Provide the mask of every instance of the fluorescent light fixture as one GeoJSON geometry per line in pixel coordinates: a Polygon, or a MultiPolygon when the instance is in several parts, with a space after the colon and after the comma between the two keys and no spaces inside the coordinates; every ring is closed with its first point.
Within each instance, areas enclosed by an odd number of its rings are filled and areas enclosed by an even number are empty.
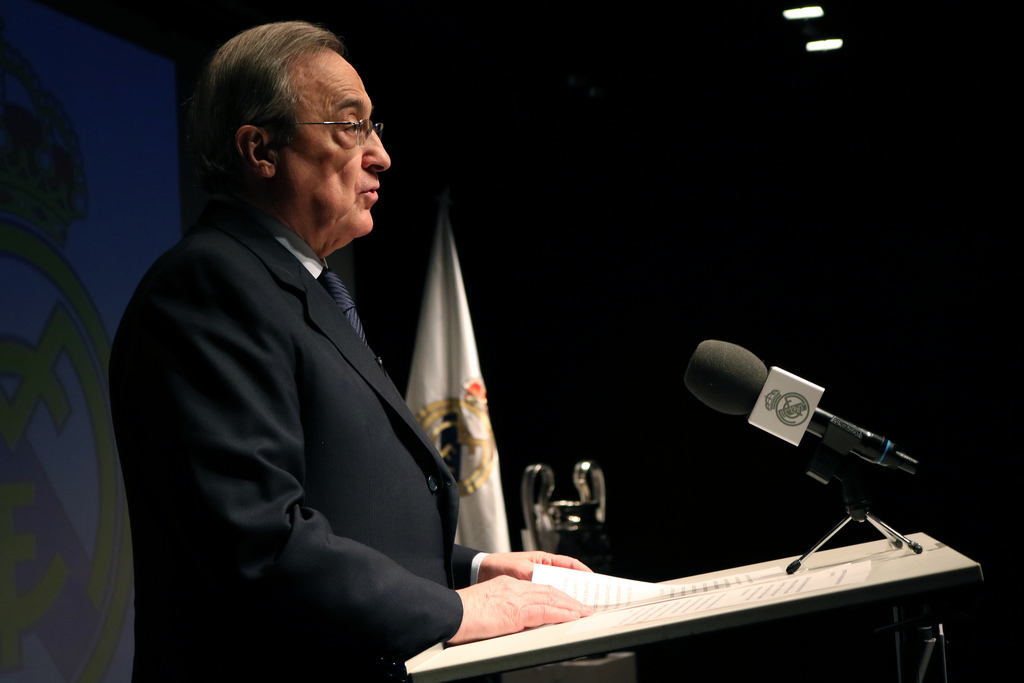
{"type": "Polygon", "coordinates": [[[810,52],[836,50],[842,47],[843,43],[843,39],[827,39],[825,40],[811,41],[806,44],[806,51],[810,52]]]}
{"type": "Polygon", "coordinates": [[[796,8],[783,11],[783,15],[787,20],[808,19],[823,17],[824,13],[822,7],[818,6],[809,6],[811,7],[796,8]]]}

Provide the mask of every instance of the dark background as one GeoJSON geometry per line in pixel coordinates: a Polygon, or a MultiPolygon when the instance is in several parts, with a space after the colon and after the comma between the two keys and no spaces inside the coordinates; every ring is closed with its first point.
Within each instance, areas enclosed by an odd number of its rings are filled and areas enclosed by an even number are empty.
{"type": "MultiPolygon", "coordinates": [[[[516,494],[526,464],[545,461],[556,469],[557,496],[569,497],[572,463],[596,459],[606,471],[615,575],[659,580],[801,554],[844,514],[838,485],[821,486],[804,475],[813,439],[796,448],[698,403],[681,384],[688,358],[702,339],[726,339],[827,389],[821,407],[895,439],[922,464],[915,476],[869,468],[875,513],[904,533],[924,531],[981,563],[987,579],[980,597],[946,620],[952,680],[1005,680],[1009,674],[1020,592],[1013,566],[1019,470],[1016,431],[1021,409],[1016,332],[1021,290],[1009,177],[1017,162],[1009,131],[1007,16],[973,14],[964,4],[825,2],[826,18],[806,25],[782,20],[787,4],[748,0],[676,4],[400,2],[184,2],[44,2],[176,60],[183,101],[202,58],[237,31],[268,20],[300,18],[323,23],[342,36],[375,104],[393,166],[383,177],[375,231],[352,247],[361,313],[371,339],[400,389],[405,387],[439,193],[451,188],[452,217],[499,449],[513,539],[522,523],[516,494]],[[807,54],[802,27],[845,39],[838,53],[807,54]]],[[[791,680],[895,680],[891,638],[870,633],[891,618],[884,607],[865,608],[639,649],[642,681],[681,663],[688,678],[750,676],[775,671],[791,680]]],[[[832,542],[841,545],[878,537],[872,528],[856,524],[832,542]]],[[[182,193],[186,220],[196,217],[203,200],[188,180],[182,193]]]]}

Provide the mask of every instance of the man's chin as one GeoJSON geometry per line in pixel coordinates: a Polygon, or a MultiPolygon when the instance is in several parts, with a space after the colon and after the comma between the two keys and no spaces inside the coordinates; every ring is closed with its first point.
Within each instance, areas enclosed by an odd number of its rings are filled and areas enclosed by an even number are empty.
{"type": "Polygon", "coordinates": [[[355,240],[370,234],[373,228],[373,224],[372,220],[369,220],[350,227],[347,233],[348,238],[345,243],[348,244],[355,240]]]}
{"type": "Polygon", "coordinates": [[[373,220],[368,214],[366,220],[360,222],[353,231],[353,239],[367,235],[372,232],[373,226],[373,220]]]}

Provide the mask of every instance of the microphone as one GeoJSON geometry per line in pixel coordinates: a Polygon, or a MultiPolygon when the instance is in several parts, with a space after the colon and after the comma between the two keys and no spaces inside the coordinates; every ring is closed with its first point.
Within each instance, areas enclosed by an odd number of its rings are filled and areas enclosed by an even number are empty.
{"type": "MultiPolygon", "coordinates": [[[[824,392],[823,388],[777,367],[769,368],[751,352],[737,345],[722,341],[706,340],[699,345],[690,360],[683,380],[688,390],[702,402],[716,411],[732,415],[748,415],[748,423],[798,446],[804,433],[809,432],[823,440],[823,445],[843,455],[854,453],[863,459],[883,467],[915,473],[918,463],[887,438],[863,429],[817,407],[824,392]]],[[[814,472],[807,473],[825,484],[829,480],[814,472]]]]}

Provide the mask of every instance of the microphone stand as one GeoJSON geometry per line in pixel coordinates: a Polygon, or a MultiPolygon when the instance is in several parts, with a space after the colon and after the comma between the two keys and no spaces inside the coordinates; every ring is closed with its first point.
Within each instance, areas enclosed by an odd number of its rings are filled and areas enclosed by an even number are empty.
{"type": "Polygon", "coordinates": [[[854,444],[849,434],[840,429],[830,426],[825,432],[812,460],[808,466],[807,474],[821,483],[826,484],[833,479],[840,481],[847,515],[806,553],[787,567],[787,574],[794,574],[808,558],[851,521],[863,522],[868,521],[888,540],[893,549],[899,549],[906,545],[918,555],[923,551],[922,546],[904,536],[870,512],[870,501],[866,495],[857,460],[844,457],[852,451],[854,444]]]}
{"type": "MultiPolygon", "coordinates": [[[[860,459],[847,457],[853,450],[853,444],[847,432],[829,427],[825,432],[806,473],[824,485],[833,479],[840,481],[847,515],[825,536],[806,553],[787,567],[786,574],[793,575],[808,558],[851,521],[870,522],[888,541],[896,551],[906,545],[917,555],[924,551],[920,544],[904,536],[870,512],[870,501],[865,492],[860,470],[860,459]]],[[[942,624],[937,617],[926,615],[916,620],[906,618],[902,607],[893,609],[896,622],[891,628],[896,630],[897,663],[898,683],[932,681],[946,682],[945,637],[942,624]],[[933,658],[939,663],[934,667],[930,666],[933,658]],[[913,636],[905,632],[914,629],[913,636]]]]}

